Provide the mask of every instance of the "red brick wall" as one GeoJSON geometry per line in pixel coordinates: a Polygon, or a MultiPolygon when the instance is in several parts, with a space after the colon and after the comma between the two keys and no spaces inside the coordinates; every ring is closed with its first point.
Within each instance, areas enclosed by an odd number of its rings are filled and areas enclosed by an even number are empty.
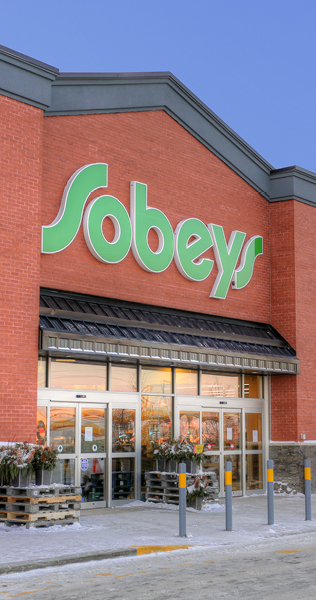
{"type": "Polygon", "coordinates": [[[296,291],[297,309],[296,313],[297,327],[297,352],[301,362],[301,374],[298,378],[298,435],[305,433],[307,439],[316,440],[316,371],[315,367],[316,361],[316,279],[315,275],[316,255],[315,233],[316,229],[316,209],[303,203],[295,202],[295,238],[296,254],[295,258],[296,274],[296,291]]]}
{"type": "MultiPolygon", "coordinates": [[[[257,321],[271,322],[296,349],[303,364],[302,376],[272,376],[272,440],[297,439],[300,432],[315,440],[315,416],[313,410],[313,345],[316,331],[313,310],[316,283],[310,280],[315,250],[311,241],[306,254],[301,243],[312,238],[315,208],[291,201],[270,204],[163,111],[45,118],[43,124],[42,111],[0,96],[0,133],[5,167],[0,174],[2,208],[1,249],[3,257],[1,286],[3,326],[1,350],[1,389],[0,440],[33,438],[35,431],[36,385],[39,284],[48,287],[257,321]],[[132,252],[118,265],[105,265],[96,260],[87,248],[81,227],[75,240],[66,250],[54,255],[40,255],[40,215],[44,226],[51,223],[58,211],[63,190],[70,176],[81,166],[95,162],[107,162],[109,166],[109,184],[107,193],[115,196],[129,209],[130,181],[135,180],[148,184],[148,205],[163,210],[174,228],[184,218],[196,217],[207,223],[223,225],[227,239],[233,229],[245,231],[248,236],[263,235],[265,253],[256,260],[253,280],[242,290],[229,290],[226,301],[208,298],[217,273],[216,264],[210,277],[202,283],[190,282],[181,276],[174,263],[162,274],[146,273],[135,261],[132,252]]],[[[211,249],[208,257],[215,258],[211,249]]]]}
{"type": "Polygon", "coordinates": [[[284,201],[270,204],[270,223],[271,245],[271,323],[286,339],[295,349],[297,340],[296,335],[296,314],[295,310],[296,296],[295,250],[294,244],[295,228],[295,207],[296,203],[293,201],[284,201]]]}
{"type": "Polygon", "coordinates": [[[270,205],[271,221],[271,322],[294,347],[301,362],[301,374],[297,376],[272,376],[271,388],[272,440],[300,441],[300,434],[305,432],[307,440],[316,440],[316,374],[315,370],[316,326],[315,300],[316,296],[316,279],[313,274],[313,269],[316,262],[316,249],[314,239],[316,224],[316,212],[314,207],[295,201],[288,201],[270,205]]]}
{"type": "MultiPolygon", "coordinates": [[[[54,255],[41,255],[41,282],[42,286],[183,309],[267,322],[270,320],[270,265],[268,230],[269,222],[269,204],[260,195],[163,111],[133,113],[48,117],[44,121],[43,222],[46,226],[56,217],[63,190],[70,176],[80,167],[88,163],[105,162],[109,164],[109,184],[107,193],[115,196],[130,210],[130,181],[135,180],[148,184],[148,205],[163,210],[174,228],[183,218],[196,217],[207,223],[223,225],[227,238],[233,229],[247,232],[247,238],[258,234],[264,237],[264,255],[257,258],[253,278],[249,285],[240,291],[230,289],[226,300],[216,300],[209,297],[217,272],[216,265],[208,279],[200,283],[190,282],[180,274],[174,263],[162,274],[151,274],[144,271],[136,262],[131,252],[119,265],[105,265],[96,260],[87,248],[81,227],[76,239],[66,250],[54,255]]],[[[209,256],[214,258],[213,251],[209,250],[209,256]]]]}
{"type": "Polygon", "coordinates": [[[0,441],[20,441],[24,439],[34,441],[36,422],[38,337],[38,307],[40,254],[40,222],[42,163],[42,111],[14,100],[0,96],[0,135],[1,157],[0,182],[1,214],[0,254],[1,258],[1,273],[0,286],[1,308],[0,381],[0,441]]]}
{"type": "MultiPolygon", "coordinates": [[[[295,251],[294,243],[295,235],[295,201],[286,201],[270,204],[271,259],[271,323],[288,342],[297,350],[296,294],[295,251]]],[[[297,441],[297,376],[276,375],[271,377],[271,439],[277,441],[297,441]]]]}

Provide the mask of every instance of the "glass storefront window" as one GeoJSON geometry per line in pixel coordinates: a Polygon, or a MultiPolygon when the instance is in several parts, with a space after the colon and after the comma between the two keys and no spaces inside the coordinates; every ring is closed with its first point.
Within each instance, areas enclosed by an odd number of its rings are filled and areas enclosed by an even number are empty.
{"type": "MultiPolygon", "coordinates": [[[[232,463],[232,491],[240,491],[241,489],[241,455],[226,455],[224,459],[225,465],[228,460],[232,463]]],[[[225,466],[224,469],[225,471],[225,466]]]]}
{"type": "Polygon", "coordinates": [[[111,391],[128,392],[137,392],[137,366],[118,366],[111,364],[111,391]]]}
{"type": "Polygon", "coordinates": [[[176,393],[184,395],[198,395],[198,373],[196,370],[186,369],[176,369],[176,393]]]}
{"type": "Polygon", "coordinates": [[[235,412],[224,412],[224,420],[223,424],[224,430],[224,450],[240,450],[240,413],[235,412]]]}
{"type": "Polygon", "coordinates": [[[71,359],[51,358],[50,381],[50,387],[53,388],[68,389],[85,390],[106,391],[106,382],[107,368],[106,364],[94,363],[86,361],[71,359]]]}
{"type": "Polygon", "coordinates": [[[240,376],[236,374],[223,374],[203,371],[201,377],[201,393],[203,396],[218,397],[223,397],[236,398],[240,397],[240,376]]]}
{"type": "Polygon", "coordinates": [[[183,442],[185,440],[199,445],[200,437],[200,423],[199,412],[181,411],[180,414],[180,438],[183,442]]]}
{"type": "Polygon", "coordinates": [[[112,452],[116,453],[125,452],[135,452],[135,410],[123,409],[113,409],[112,414],[112,452]]]}
{"type": "Polygon", "coordinates": [[[46,357],[39,357],[38,360],[38,387],[46,387],[46,363],[47,365],[46,357]]]}
{"type": "Polygon", "coordinates": [[[83,502],[90,502],[105,501],[104,493],[105,473],[105,458],[85,458],[81,460],[80,482],[82,489],[82,498],[83,502]]]}
{"type": "Polygon", "coordinates": [[[105,452],[105,409],[99,409],[86,407],[81,409],[81,452],[84,453],[99,452],[97,453],[105,452]]]}
{"type": "Polygon", "coordinates": [[[135,499],[135,488],[134,484],[135,476],[135,458],[127,458],[112,458],[112,500],[118,500],[135,499]]]}
{"type": "Polygon", "coordinates": [[[141,392],[149,394],[149,393],[168,394],[172,393],[172,372],[170,367],[162,368],[142,367],[141,372],[141,392]]]}
{"type": "Polygon", "coordinates": [[[36,443],[39,445],[45,446],[47,442],[47,407],[38,407],[37,410],[37,439],[36,443]]]}
{"type": "Polygon", "coordinates": [[[219,412],[202,412],[202,442],[204,445],[204,451],[210,451],[219,450],[219,412]]]}
{"type": "Polygon", "coordinates": [[[262,417],[261,413],[245,413],[245,428],[246,446],[246,450],[262,450],[262,417]]]}
{"type": "Polygon", "coordinates": [[[53,471],[52,478],[52,483],[56,483],[66,485],[74,485],[75,481],[75,459],[58,459],[56,467],[53,471]]]}
{"type": "Polygon", "coordinates": [[[50,445],[58,449],[60,454],[67,454],[75,452],[75,408],[59,407],[51,407],[50,412],[50,445]]]}
{"type": "Polygon", "coordinates": [[[163,396],[142,396],[142,470],[152,470],[154,462],[153,457],[153,450],[156,444],[160,444],[172,438],[172,398],[163,396]]]}
{"type": "Polygon", "coordinates": [[[262,472],[262,454],[247,454],[246,457],[246,489],[249,490],[263,489],[262,472]]]}
{"type": "Polygon", "coordinates": [[[217,477],[219,487],[220,485],[220,459],[219,455],[206,455],[204,459],[203,460],[202,467],[203,471],[211,472],[215,472],[217,477]]]}
{"type": "Polygon", "coordinates": [[[258,375],[245,374],[244,377],[244,398],[263,398],[262,387],[262,377],[258,375]]]}

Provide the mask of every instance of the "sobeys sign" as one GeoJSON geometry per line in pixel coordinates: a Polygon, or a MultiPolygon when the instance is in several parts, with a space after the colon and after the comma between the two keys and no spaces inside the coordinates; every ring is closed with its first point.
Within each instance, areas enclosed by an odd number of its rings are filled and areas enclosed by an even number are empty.
{"type": "Polygon", "coordinates": [[[160,273],[168,268],[173,258],[180,273],[189,280],[198,282],[206,279],[213,269],[214,261],[202,256],[206,251],[213,247],[218,273],[210,295],[211,298],[225,299],[230,285],[235,289],[240,289],[246,286],[252,277],[255,259],[263,252],[263,237],[254,236],[243,246],[247,233],[233,231],[227,244],[223,229],[220,225],[210,224],[206,225],[197,218],[184,219],[177,226],[174,232],[167,217],[162,211],[147,205],[147,185],[131,181],[130,215],[118,199],[109,195],[101,195],[91,201],[84,212],[84,208],[89,195],[99,188],[107,187],[108,175],[108,164],[98,163],[84,166],[75,172],[66,185],[58,214],[51,224],[42,228],[42,252],[48,254],[60,252],[70,245],[76,236],[83,218],[83,231],[87,246],[95,258],[103,263],[114,264],[122,262],[131,248],[136,261],[145,270],[152,273],[160,273]],[[114,226],[115,233],[112,242],[106,239],[102,230],[102,223],[106,217],[110,218],[114,226]],[[154,251],[149,247],[148,234],[150,229],[154,230],[158,237],[158,249],[154,251]]]}

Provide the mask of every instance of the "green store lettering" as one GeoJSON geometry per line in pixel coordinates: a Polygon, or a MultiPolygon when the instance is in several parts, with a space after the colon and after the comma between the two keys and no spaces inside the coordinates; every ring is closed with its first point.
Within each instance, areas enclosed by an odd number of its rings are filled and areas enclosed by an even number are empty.
{"type": "Polygon", "coordinates": [[[147,184],[131,181],[130,214],[118,199],[109,195],[101,195],[91,201],[85,210],[85,205],[91,193],[95,190],[108,187],[108,164],[97,163],[84,166],[76,171],[69,180],[64,190],[59,211],[55,219],[50,225],[42,227],[42,253],[49,254],[60,252],[69,246],[76,237],[82,221],[85,240],[90,251],[97,260],[107,264],[115,264],[121,262],[126,256],[131,248],[137,263],[145,270],[151,273],[161,273],[168,268],[173,259],[181,275],[190,281],[199,282],[208,278],[214,266],[214,261],[202,255],[212,247],[218,272],[209,297],[219,299],[225,299],[230,285],[235,289],[240,289],[246,286],[252,277],[256,257],[263,253],[263,239],[260,235],[252,237],[244,244],[246,233],[238,231],[233,231],[227,244],[223,229],[219,224],[205,224],[197,218],[185,219],[178,224],[174,232],[166,215],[158,209],[148,206],[147,197],[147,184]],[[104,218],[110,218],[114,227],[114,237],[111,242],[105,238],[102,229],[104,218]],[[147,235],[152,228],[158,236],[158,247],[155,251],[150,248],[147,235]]]}

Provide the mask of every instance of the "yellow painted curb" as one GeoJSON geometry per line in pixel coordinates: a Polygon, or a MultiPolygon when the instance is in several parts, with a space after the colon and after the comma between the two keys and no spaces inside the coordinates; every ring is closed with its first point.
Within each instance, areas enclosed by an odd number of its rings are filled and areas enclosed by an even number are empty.
{"type": "Polygon", "coordinates": [[[143,546],[130,546],[132,547],[136,547],[137,549],[137,556],[147,554],[161,552],[166,552],[181,549],[187,549],[193,546],[191,545],[172,545],[168,546],[156,545],[145,545],[143,546]]]}

